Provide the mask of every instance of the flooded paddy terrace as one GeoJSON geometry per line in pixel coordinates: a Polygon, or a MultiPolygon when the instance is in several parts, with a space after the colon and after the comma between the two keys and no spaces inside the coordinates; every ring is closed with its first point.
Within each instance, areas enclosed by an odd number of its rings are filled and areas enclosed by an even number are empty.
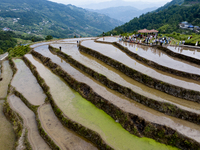
{"type": "Polygon", "coordinates": [[[17,69],[17,71],[11,83],[12,86],[15,87],[18,92],[22,93],[23,96],[33,105],[40,105],[44,103],[46,97],[42,89],[38,83],[35,77],[30,70],[26,65],[23,60],[19,59],[15,59],[13,60],[17,69]]]}
{"type": "Polygon", "coordinates": [[[78,150],[97,150],[97,148],[89,142],[87,140],[87,142],[75,133],[63,126],[56,116],[55,115],[52,108],[50,104],[48,104],[40,107],[38,111],[40,120],[41,120],[41,123],[44,129],[51,137],[57,144],[61,149],[78,150]]]}
{"type": "Polygon", "coordinates": [[[86,47],[90,48],[96,51],[117,61],[133,69],[146,75],[172,85],[195,91],[199,91],[200,87],[200,83],[197,81],[180,77],[167,73],[161,71],[150,67],[132,58],[131,58],[120,50],[112,45],[108,44],[97,43],[92,40],[87,40],[89,41],[84,41],[80,44],[86,47]]]}
{"type": "Polygon", "coordinates": [[[200,60],[200,49],[196,48],[197,49],[193,48],[184,47],[174,46],[165,46],[165,47],[174,52],[177,53],[187,56],[189,56],[200,60]]]}
{"type": "MultiPolygon", "coordinates": [[[[104,75],[112,81],[129,88],[133,91],[149,98],[162,102],[167,102],[176,105],[176,106],[181,108],[195,113],[200,114],[200,104],[198,104],[194,102],[189,101],[178,98],[165,93],[154,89],[144,85],[136,81],[117,70],[95,58],[89,55],[78,50],[77,46],[76,45],[68,44],[62,44],[62,52],[66,53],[66,54],[71,56],[71,57],[79,62],[84,65],[92,69],[100,74],[104,75]]],[[[66,62],[59,58],[57,58],[57,61],[55,61],[55,56],[49,53],[49,52],[46,45],[42,47],[38,47],[38,48],[34,50],[36,51],[47,57],[51,58],[52,60],[58,64],[67,71],[69,68],[67,70],[65,63],[66,62]]],[[[58,49],[59,45],[57,44],[52,44],[50,45],[58,49]]],[[[81,82],[87,81],[84,79],[81,82]]],[[[88,80],[87,84],[90,83],[88,80]]],[[[71,71],[68,73],[72,73],[71,71]]]]}
{"type": "Polygon", "coordinates": [[[146,46],[132,43],[123,42],[119,42],[121,45],[127,48],[132,52],[139,55],[140,56],[147,59],[148,60],[150,60],[160,65],[176,70],[180,71],[194,74],[199,75],[200,75],[200,66],[183,60],[178,58],[175,58],[171,56],[169,56],[164,52],[160,50],[153,47],[146,46]]]}
{"type": "Polygon", "coordinates": [[[35,119],[35,115],[20,99],[14,95],[12,95],[8,97],[8,101],[12,109],[18,113],[23,119],[24,124],[25,126],[28,130],[28,139],[33,149],[42,150],[47,150],[51,149],[49,147],[40,135],[38,129],[37,124],[35,119]]]}
{"type": "MultiPolygon", "coordinates": [[[[73,67],[69,64],[56,55],[52,54],[48,49],[48,45],[44,46],[38,47],[34,50],[46,57],[49,57],[52,61],[60,66],[69,74],[78,81],[84,83],[85,83],[90,86],[93,90],[104,98],[108,100],[112,103],[120,108],[126,112],[132,113],[137,115],[151,122],[163,125],[165,125],[191,138],[200,142],[200,138],[198,138],[198,134],[200,134],[200,126],[186,121],[165,115],[149,108],[141,104],[127,98],[125,96],[106,87],[91,77],[80,70],[73,67]],[[192,132],[187,132],[190,131],[192,132]]],[[[79,61],[83,62],[90,62],[90,64],[94,64],[95,63],[91,60],[87,60],[86,57],[80,55],[75,46],[76,45],[64,45],[63,43],[62,47],[62,51],[69,53],[72,57],[76,57],[79,61]],[[76,53],[76,56],[73,55],[73,53],[76,53]]],[[[115,76],[115,80],[121,80],[122,85],[124,83],[128,84],[127,81],[121,79],[119,75],[113,73],[107,69],[103,69],[104,66],[99,67],[101,71],[106,70],[106,76],[110,76],[108,75],[111,74],[111,78],[115,76]]],[[[199,105],[194,105],[197,103],[191,103],[191,106],[196,108],[197,109],[198,109],[199,105]]],[[[191,111],[199,112],[199,110],[194,110],[189,108],[184,108],[191,111]]],[[[190,106],[190,102],[188,102],[189,104],[190,106]]],[[[52,45],[56,46],[55,44],[52,45]]],[[[85,63],[83,64],[86,65],[85,63]]],[[[91,66],[93,65],[88,65],[91,66]]],[[[178,99],[181,100],[183,99],[178,99]]]]}
{"type": "Polygon", "coordinates": [[[13,150],[14,148],[15,140],[16,140],[15,138],[15,134],[11,124],[6,118],[3,112],[3,106],[4,100],[0,100],[0,149],[5,150],[13,150]]]}
{"type": "MultiPolygon", "coordinates": [[[[76,39],[69,39],[40,43],[30,46],[47,58],[48,56],[53,62],[57,64],[70,75],[79,82],[85,83],[91,87],[94,91],[124,111],[134,114],[143,118],[148,121],[161,125],[165,125],[190,138],[200,143],[200,126],[186,121],[169,116],[151,109],[124,96],[106,87],[82,71],[73,67],[58,56],[51,53],[48,49],[48,44],[52,44],[53,47],[62,47],[62,51],[81,63],[86,66],[105,76],[111,80],[131,89],[144,96],[149,97],[158,101],[168,102],[189,111],[194,112],[199,114],[200,108],[198,104],[174,97],[146,86],[128,77],[119,71],[84,53],[78,51],[77,42],[83,39],[78,38],[76,39]]],[[[177,149],[154,141],[154,140],[147,138],[139,138],[131,134],[127,131],[116,121],[104,112],[88,101],[70,87],[65,81],[54,74],[36,58],[29,54],[25,56],[35,66],[39,74],[50,88],[50,92],[55,102],[66,116],[85,127],[97,132],[108,145],[115,149],[133,149],[138,150],[155,149],[177,149]]],[[[50,104],[43,104],[46,97],[35,79],[29,69],[21,59],[15,59],[14,62],[18,70],[13,79],[12,84],[16,89],[23,94],[26,99],[33,105],[40,105],[38,111],[40,120],[43,128],[53,141],[62,149],[76,149],[80,150],[93,149],[97,149],[95,146],[83,138],[70,131],[61,124],[55,115],[50,104]]],[[[8,97],[8,101],[13,109],[22,116],[29,131],[28,133],[28,137],[33,149],[49,149],[49,147],[40,136],[36,125],[35,114],[17,97],[13,95],[8,97]]],[[[163,77],[168,76],[167,81],[172,79],[177,82],[184,83],[183,87],[187,87],[188,84],[190,89],[193,83],[196,87],[192,88],[198,90],[199,86],[197,82],[187,79],[181,78],[168,74],[160,73],[159,71],[155,71],[157,75],[163,77]]],[[[103,44],[97,46],[95,42],[95,47],[106,50],[109,56],[115,55],[116,48],[111,48],[111,49],[103,44]]],[[[140,70],[146,68],[146,73],[154,74],[153,69],[144,65],[144,67],[137,70],[140,70]],[[153,70],[148,71],[149,68],[153,70]]],[[[121,52],[113,58],[121,61],[128,58],[127,62],[131,59],[126,56],[122,56],[123,59],[118,59],[122,52],[121,52]]],[[[106,41],[114,42],[118,39],[108,37],[106,41]]],[[[90,40],[82,42],[83,43],[88,42],[93,44],[93,40],[91,43],[91,38],[85,38],[82,40],[90,40]]],[[[141,64],[136,61],[136,64],[131,61],[129,65],[134,64],[134,65],[141,64]]],[[[155,51],[149,50],[147,52],[153,52],[155,51]]]]}
{"type": "Polygon", "coordinates": [[[50,92],[52,96],[56,103],[65,115],[84,126],[100,134],[101,136],[106,142],[108,144],[115,149],[133,149],[133,147],[138,150],[141,149],[170,149],[170,147],[164,147],[167,146],[162,144],[160,145],[156,145],[160,143],[156,143],[152,140],[147,138],[139,138],[131,134],[127,131],[122,128],[120,124],[115,122],[112,118],[103,111],[98,109],[92,104],[83,98],[76,92],[69,87],[65,82],[54,74],[31,55],[25,55],[37,69],[40,75],[44,79],[46,83],[50,88],[50,92]]]}
{"type": "Polygon", "coordinates": [[[2,81],[0,81],[0,98],[2,99],[6,97],[7,95],[8,86],[12,78],[12,76],[13,74],[9,64],[9,61],[3,61],[2,64],[2,73],[1,75],[2,81]]]}

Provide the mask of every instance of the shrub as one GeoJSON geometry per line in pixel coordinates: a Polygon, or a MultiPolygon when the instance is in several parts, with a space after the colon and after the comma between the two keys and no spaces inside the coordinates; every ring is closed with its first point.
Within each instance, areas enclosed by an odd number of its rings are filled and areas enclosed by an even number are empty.
{"type": "Polygon", "coordinates": [[[19,57],[23,56],[30,51],[30,47],[28,45],[26,46],[17,46],[14,48],[10,48],[9,51],[9,56],[10,58],[15,57],[19,57]]]}

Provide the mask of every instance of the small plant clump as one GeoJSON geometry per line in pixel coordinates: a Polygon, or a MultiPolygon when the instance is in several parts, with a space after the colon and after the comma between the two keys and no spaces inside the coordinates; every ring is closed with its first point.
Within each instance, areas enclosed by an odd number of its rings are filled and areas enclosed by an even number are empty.
{"type": "Polygon", "coordinates": [[[19,57],[23,56],[31,50],[31,49],[28,45],[26,46],[21,45],[23,46],[17,46],[14,48],[9,48],[8,50],[9,54],[9,58],[18,57],[19,57]]]}

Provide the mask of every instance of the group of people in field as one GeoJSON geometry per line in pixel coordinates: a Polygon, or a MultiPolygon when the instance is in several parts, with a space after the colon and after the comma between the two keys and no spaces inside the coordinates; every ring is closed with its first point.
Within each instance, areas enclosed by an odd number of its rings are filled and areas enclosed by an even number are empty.
{"type": "Polygon", "coordinates": [[[136,43],[141,44],[141,43],[149,45],[159,45],[159,43],[162,47],[163,44],[171,44],[171,38],[164,37],[162,38],[158,38],[158,35],[156,34],[149,34],[145,35],[139,34],[134,34],[131,36],[127,36],[125,37],[119,36],[119,40],[122,41],[124,41],[132,43],[136,43]]]}

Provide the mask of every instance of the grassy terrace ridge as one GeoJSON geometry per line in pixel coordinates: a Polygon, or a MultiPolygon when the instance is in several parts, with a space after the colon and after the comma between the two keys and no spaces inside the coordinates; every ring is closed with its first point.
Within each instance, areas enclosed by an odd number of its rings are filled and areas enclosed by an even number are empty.
{"type": "MultiPolygon", "coordinates": [[[[10,85],[9,88],[12,89],[12,93],[14,93],[29,109],[33,111],[36,117],[36,120],[39,132],[41,136],[44,140],[51,148],[56,149],[60,149],[54,142],[47,134],[42,127],[39,119],[37,109],[38,111],[39,106],[35,106],[30,103],[23,95],[10,85]]],[[[18,69],[17,68],[15,65],[14,61],[11,59],[9,59],[9,61],[11,68],[13,72],[13,77],[14,77],[18,69]]],[[[28,146],[31,144],[28,142],[28,138],[26,138],[26,142],[28,146]]],[[[8,106],[6,107],[9,107],[9,103],[7,103],[8,106]]],[[[20,116],[19,114],[18,116],[20,116]]],[[[27,136],[27,133],[26,134],[27,136]]]]}
{"type": "Polygon", "coordinates": [[[163,51],[169,55],[173,57],[174,57],[185,60],[189,62],[194,63],[198,65],[200,65],[200,60],[192,57],[181,54],[174,52],[169,49],[165,47],[159,46],[157,46],[158,49],[163,51]]]}
{"type": "MultiPolygon", "coordinates": [[[[177,132],[172,129],[165,126],[160,125],[146,121],[143,119],[137,116],[132,114],[128,114],[109,102],[105,99],[100,97],[97,93],[94,93],[92,89],[87,85],[83,83],[81,83],[77,81],[68,74],[58,65],[54,63],[50,60],[50,58],[42,56],[42,55],[36,52],[32,51],[32,54],[38,58],[42,61],[44,65],[51,69],[54,73],[58,75],[66,81],[73,88],[77,91],[85,98],[93,103],[94,105],[103,110],[114,119],[118,119],[121,125],[128,131],[132,134],[139,136],[144,136],[152,138],[159,142],[178,147],[178,148],[182,148],[182,147],[179,142],[181,141],[184,143],[190,139],[186,137],[177,132]],[[179,143],[176,143],[169,140],[174,139],[174,137],[178,138],[180,140],[174,140],[178,142],[179,143]],[[161,138],[158,134],[162,132],[163,136],[161,138]],[[170,134],[164,135],[169,132],[169,131],[174,133],[170,134]],[[141,125],[143,126],[141,131],[139,129],[141,125]],[[146,132],[149,128],[152,132],[146,132]],[[141,122],[145,123],[142,125],[141,122]]],[[[191,141],[195,143],[193,144],[195,145],[191,144],[192,147],[199,147],[197,142],[191,141]]],[[[187,143],[184,147],[188,147],[187,143]]]]}
{"type": "Polygon", "coordinates": [[[72,65],[80,69],[91,76],[92,77],[99,81],[103,84],[109,88],[118,92],[133,100],[138,102],[142,104],[155,110],[159,111],[168,115],[182,119],[198,124],[200,124],[200,115],[193,113],[190,112],[177,107],[175,105],[163,102],[159,102],[155,100],[151,99],[150,99],[135,92],[129,88],[125,87],[110,80],[104,75],[98,73],[84,65],[79,62],[68,55],[64,53],[58,49],[51,46],[49,46],[50,51],[55,54],[56,54],[61,57],[72,65]],[[113,88],[113,87],[117,87],[118,88],[113,88]]]}
{"type": "MultiPolygon", "coordinates": [[[[116,47],[120,49],[120,50],[124,52],[131,57],[142,62],[143,63],[144,63],[156,69],[172,74],[194,80],[200,81],[200,75],[190,73],[177,70],[167,67],[160,65],[159,64],[149,60],[145,58],[140,56],[137,54],[132,52],[127,48],[116,42],[109,42],[99,41],[95,40],[95,42],[100,43],[111,44],[116,47]]],[[[159,46],[153,46],[153,48],[156,48],[165,52],[168,54],[167,52],[171,50],[168,50],[167,48],[159,46]]],[[[193,61],[193,58],[189,57],[191,58],[187,60],[189,60],[193,61]]],[[[145,44],[140,44],[143,45],[148,46],[145,44]]],[[[198,63],[200,64],[200,62],[198,59],[198,63]]],[[[185,57],[187,57],[186,55],[185,57]]]]}
{"type": "Polygon", "coordinates": [[[177,97],[195,102],[200,103],[200,92],[198,91],[196,91],[190,90],[173,85],[170,84],[156,79],[148,76],[147,75],[133,69],[117,61],[94,50],[81,45],[80,43],[79,48],[79,50],[88,54],[111,66],[112,67],[113,67],[130,77],[139,82],[146,85],[147,86],[151,87],[166,93],[177,97]]]}
{"type": "Polygon", "coordinates": [[[85,127],[80,124],[73,121],[71,119],[64,115],[64,114],[57,105],[54,100],[52,96],[49,91],[50,88],[48,86],[45,82],[43,78],[41,77],[37,71],[35,66],[25,57],[23,57],[24,62],[25,62],[32,72],[33,74],[36,78],[38,82],[41,86],[46,94],[50,102],[55,114],[64,126],[75,132],[80,135],[87,139],[93,143],[98,146],[99,150],[100,149],[112,150],[112,148],[103,141],[99,134],[85,127]]]}
{"type": "MultiPolygon", "coordinates": [[[[16,138],[15,149],[19,144],[19,140],[22,136],[24,131],[23,130],[24,126],[23,128],[23,120],[20,115],[11,108],[9,103],[8,102],[7,97],[6,95],[5,103],[4,101],[3,111],[7,119],[12,123],[16,138]]],[[[13,78],[16,72],[16,70],[12,68],[14,68],[15,67],[13,61],[11,60],[9,60],[9,63],[13,72],[12,76],[13,78]]],[[[10,94],[11,92],[10,89],[11,91],[11,87],[10,85],[12,80],[11,80],[8,86],[8,88],[7,95],[11,95],[10,94]]],[[[27,133],[25,136],[25,140],[24,142],[28,144],[26,145],[30,145],[29,140],[28,142],[27,133]]]]}

